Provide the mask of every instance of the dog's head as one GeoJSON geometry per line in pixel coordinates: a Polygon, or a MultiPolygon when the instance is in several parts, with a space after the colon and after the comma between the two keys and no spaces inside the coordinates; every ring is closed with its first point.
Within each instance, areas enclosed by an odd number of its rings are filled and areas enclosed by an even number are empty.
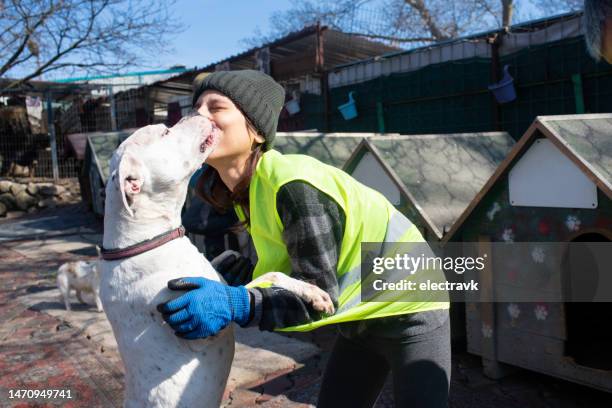
{"type": "Polygon", "coordinates": [[[185,117],[174,126],[168,129],[165,125],[152,125],[141,128],[124,141],[113,154],[110,165],[111,175],[106,188],[106,207],[120,208],[133,218],[138,210],[143,217],[154,217],[174,214],[180,210],[186,195],[188,180],[201,165],[218,144],[219,132],[209,120],[202,116],[197,115],[185,117]],[[113,201],[119,201],[123,204],[113,206],[113,201]]]}

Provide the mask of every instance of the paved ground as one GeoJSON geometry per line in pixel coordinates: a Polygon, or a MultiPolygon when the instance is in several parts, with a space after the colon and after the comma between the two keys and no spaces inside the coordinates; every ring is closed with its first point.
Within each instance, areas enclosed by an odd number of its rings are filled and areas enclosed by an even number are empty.
{"type": "MultiPolygon", "coordinates": [[[[54,283],[55,271],[60,264],[68,260],[85,259],[95,256],[93,245],[99,238],[101,223],[77,205],[22,218],[0,221],[0,407],[64,406],[69,407],[121,407],[123,384],[123,367],[104,316],[93,311],[92,307],[75,305],[75,313],[67,314],[58,301],[54,283]],[[72,400],[9,400],[9,389],[71,389],[72,400]]],[[[244,331],[237,333],[238,346],[224,407],[305,407],[315,403],[321,377],[334,337],[333,329],[327,328],[310,333],[303,333],[282,337],[278,334],[244,331]]],[[[453,365],[450,406],[454,408],[473,407],[612,407],[612,395],[564,381],[522,370],[500,381],[493,381],[481,376],[479,358],[456,349],[453,354],[453,365]]],[[[377,402],[377,408],[393,406],[389,382],[377,402]]]]}

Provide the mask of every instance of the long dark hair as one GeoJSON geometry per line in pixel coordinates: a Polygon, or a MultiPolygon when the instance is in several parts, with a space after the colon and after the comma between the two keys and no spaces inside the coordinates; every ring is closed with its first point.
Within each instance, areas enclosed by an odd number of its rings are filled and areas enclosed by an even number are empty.
{"type": "MultiPolygon", "coordinates": [[[[233,210],[234,203],[240,205],[246,218],[245,222],[239,222],[230,229],[236,231],[242,229],[250,223],[250,217],[249,188],[251,180],[258,162],[263,152],[263,144],[259,143],[254,143],[251,149],[251,152],[245,164],[245,171],[242,177],[232,191],[225,185],[216,169],[209,165],[197,180],[195,191],[196,195],[206,202],[210,204],[214,209],[223,214],[229,210],[233,210]]],[[[250,132],[257,133],[256,129],[249,119],[245,117],[247,128],[250,132]]]]}

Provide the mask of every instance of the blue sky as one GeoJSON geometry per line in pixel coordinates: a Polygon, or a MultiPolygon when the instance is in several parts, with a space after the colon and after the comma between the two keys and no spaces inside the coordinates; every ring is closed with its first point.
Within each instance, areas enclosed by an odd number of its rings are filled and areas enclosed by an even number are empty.
{"type": "Polygon", "coordinates": [[[247,49],[246,45],[239,43],[243,39],[252,36],[258,26],[264,34],[268,31],[269,23],[269,16],[275,11],[288,9],[293,2],[286,0],[259,0],[255,1],[243,0],[178,0],[176,11],[176,17],[186,25],[186,29],[173,40],[174,51],[160,58],[160,68],[168,67],[178,64],[184,65],[189,68],[196,66],[200,67],[238,53],[247,49]]]}

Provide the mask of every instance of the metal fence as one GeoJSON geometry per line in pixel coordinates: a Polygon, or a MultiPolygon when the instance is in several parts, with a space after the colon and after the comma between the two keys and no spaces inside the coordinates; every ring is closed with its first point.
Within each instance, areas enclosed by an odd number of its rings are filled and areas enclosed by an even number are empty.
{"type": "Polygon", "coordinates": [[[145,89],[138,88],[114,94],[112,85],[98,84],[94,85],[78,84],[69,86],[48,84],[46,88],[7,90],[0,93],[0,176],[31,177],[52,177],[56,178],[77,177],[80,171],[80,165],[75,152],[67,137],[69,134],[116,130],[142,126],[152,121],[146,101],[145,89]]]}

